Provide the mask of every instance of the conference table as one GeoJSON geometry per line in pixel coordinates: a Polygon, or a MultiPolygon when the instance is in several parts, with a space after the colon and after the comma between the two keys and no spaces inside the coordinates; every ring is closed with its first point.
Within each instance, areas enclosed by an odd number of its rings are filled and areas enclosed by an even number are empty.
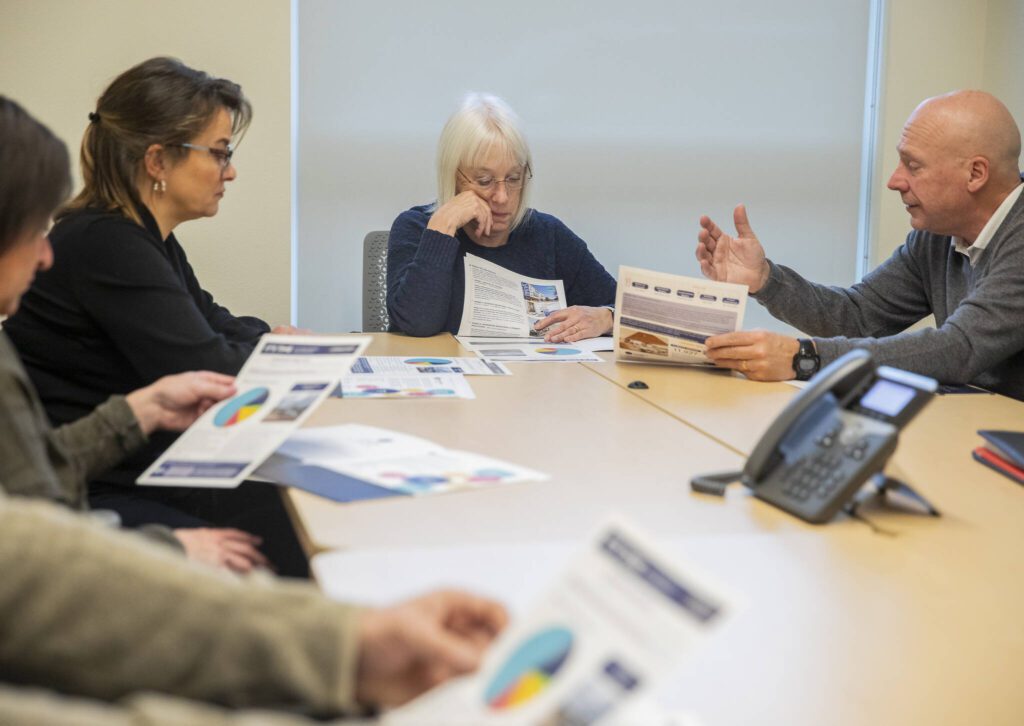
{"type": "MultiPolygon", "coordinates": [[[[341,583],[330,594],[374,600],[373,591],[408,595],[402,586],[473,586],[526,607],[552,566],[548,552],[583,542],[610,513],[622,517],[738,592],[746,605],[706,646],[680,668],[657,698],[668,709],[690,709],[706,724],[1024,724],[1024,560],[1024,488],[971,460],[979,429],[1022,429],[1024,403],[989,393],[937,396],[906,429],[885,473],[911,484],[943,514],[935,519],[911,508],[869,504],[856,519],[843,514],[827,525],[809,525],[731,486],[724,499],[692,492],[688,482],[694,474],[739,469],[769,424],[799,391],[787,383],[756,383],[727,372],[616,362],[602,352],[603,363],[511,363],[512,376],[474,376],[470,380],[477,399],[405,400],[330,399],[306,422],[310,427],[355,422],[399,431],[547,472],[549,480],[418,498],[398,498],[341,504],[295,489],[285,490],[289,509],[309,554],[341,549],[341,583]],[[508,578],[497,579],[493,571],[499,563],[508,578]]],[[[374,333],[368,355],[472,355],[449,335],[421,338],[374,333]]]]}

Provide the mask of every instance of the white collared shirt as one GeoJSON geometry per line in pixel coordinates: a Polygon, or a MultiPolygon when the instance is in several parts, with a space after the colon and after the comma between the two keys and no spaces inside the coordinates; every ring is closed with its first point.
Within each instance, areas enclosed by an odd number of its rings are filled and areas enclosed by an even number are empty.
{"type": "Polygon", "coordinates": [[[956,251],[968,257],[971,265],[973,267],[1016,202],[1024,189],[1024,183],[1021,183],[1008,195],[986,223],[975,241],[969,246],[960,238],[953,235],[952,242],[956,251]]]}

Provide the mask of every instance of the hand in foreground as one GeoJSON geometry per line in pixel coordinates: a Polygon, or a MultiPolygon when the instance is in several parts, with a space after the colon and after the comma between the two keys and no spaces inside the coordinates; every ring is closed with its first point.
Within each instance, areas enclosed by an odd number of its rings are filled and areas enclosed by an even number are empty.
{"type": "Polygon", "coordinates": [[[289,325],[280,325],[275,327],[271,331],[272,334],[287,335],[307,335],[312,333],[311,329],[297,327],[289,325]]]}
{"type": "Polygon", "coordinates": [[[192,528],[174,529],[174,535],[182,544],[188,558],[218,567],[226,568],[238,573],[247,574],[256,568],[270,568],[270,563],[256,547],[261,543],[260,538],[243,531],[234,529],[192,528]]]}
{"type": "Polygon", "coordinates": [[[712,280],[747,285],[750,293],[756,293],[767,281],[770,270],[763,248],[749,224],[745,208],[742,204],[734,209],[734,223],[737,233],[735,237],[726,234],[706,215],[701,217],[696,256],[703,274],[712,280]]]}
{"type": "Polygon", "coordinates": [[[538,331],[546,330],[544,342],[569,343],[588,338],[596,337],[611,332],[613,324],[613,313],[609,308],[584,306],[573,306],[551,313],[533,327],[538,331]]]}
{"type": "Polygon", "coordinates": [[[392,706],[402,704],[453,676],[473,671],[479,666],[483,653],[507,622],[507,614],[501,605],[491,600],[456,591],[437,591],[386,609],[366,611],[361,617],[359,628],[359,659],[355,697],[363,704],[370,706],[392,706]]]}
{"type": "Polygon", "coordinates": [[[128,394],[126,398],[143,432],[148,434],[157,429],[176,431],[184,430],[212,405],[236,392],[233,377],[208,371],[185,373],[163,377],[152,384],[128,394]]]}
{"type": "Polygon", "coordinates": [[[781,381],[794,379],[796,375],[793,366],[793,359],[799,349],[799,342],[796,338],[763,330],[733,332],[710,337],[706,341],[707,348],[706,354],[717,366],[741,371],[748,379],[762,381],[781,381]]]}
{"type": "Polygon", "coordinates": [[[458,194],[434,212],[428,223],[428,229],[434,230],[453,237],[458,230],[471,222],[475,222],[475,232],[480,236],[489,237],[492,230],[492,217],[489,205],[482,198],[472,191],[467,190],[458,194]]]}

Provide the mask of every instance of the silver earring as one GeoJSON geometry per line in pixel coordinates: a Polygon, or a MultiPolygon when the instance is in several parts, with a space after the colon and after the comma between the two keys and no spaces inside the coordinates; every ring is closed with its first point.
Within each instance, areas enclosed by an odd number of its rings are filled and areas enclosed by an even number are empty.
{"type": "Polygon", "coordinates": [[[158,181],[154,181],[153,186],[153,191],[160,193],[166,193],[166,180],[162,179],[158,181]]]}

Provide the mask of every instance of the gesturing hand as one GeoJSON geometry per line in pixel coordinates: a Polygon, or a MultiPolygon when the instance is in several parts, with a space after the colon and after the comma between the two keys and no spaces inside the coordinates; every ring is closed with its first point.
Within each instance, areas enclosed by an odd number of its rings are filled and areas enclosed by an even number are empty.
{"type": "Polygon", "coordinates": [[[552,313],[534,325],[536,331],[545,331],[545,342],[568,343],[603,335],[612,331],[613,315],[610,309],[601,307],[579,306],[572,306],[552,313]]]}
{"type": "Polygon", "coordinates": [[[507,622],[507,614],[500,604],[487,599],[456,591],[438,591],[385,609],[368,611],[362,615],[359,627],[359,657],[356,690],[357,699],[363,704],[373,706],[391,706],[403,703],[447,679],[476,669],[485,650],[507,622]]]}
{"type": "Polygon", "coordinates": [[[454,237],[457,230],[465,226],[471,222],[475,222],[475,231],[484,238],[491,235],[492,219],[491,211],[486,201],[472,191],[467,190],[458,194],[434,212],[428,223],[428,228],[454,237]]]}
{"type": "Polygon", "coordinates": [[[143,431],[148,434],[157,429],[180,431],[186,428],[215,403],[235,393],[234,377],[208,371],[185,373],[163,377],[152,384],[127,395],[126,399],[143,431]]]}
{"type": "Polygon", "coordinates": [[[182,544],[188,558],[218,567],[226,568],[238,573],[247,573],[258,567],[269,568],[269,562],[256,548],[260,543],[260,538],[238,529],[184,528],[174,530],[174,535],[182,544]]]}
{"type": "Polygon", "coordinates": [[[706,215],[701,217],[696,256],[704,275],[713,280],[747,285],[750,293],[756,293],[767,281],[770,269],[762,246],[750,226],[744,205],[740,204],[734,209],[734,223],[737,234],[734,238],[725,233],[706,215]]]}

